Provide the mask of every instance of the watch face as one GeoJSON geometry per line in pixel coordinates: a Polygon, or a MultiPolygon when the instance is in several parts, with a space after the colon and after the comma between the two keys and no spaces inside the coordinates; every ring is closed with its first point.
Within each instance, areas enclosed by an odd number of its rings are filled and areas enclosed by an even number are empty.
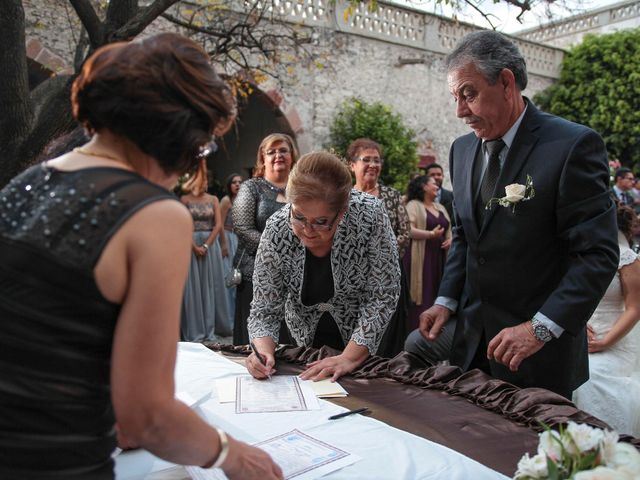
{"type": "Polygon", "coordinates": [[[537,339],[541,341],[547,342],[552,339],[552,336],[548,328],[542,325],[536,325],[534,328],[534,333],[537,339]]]}

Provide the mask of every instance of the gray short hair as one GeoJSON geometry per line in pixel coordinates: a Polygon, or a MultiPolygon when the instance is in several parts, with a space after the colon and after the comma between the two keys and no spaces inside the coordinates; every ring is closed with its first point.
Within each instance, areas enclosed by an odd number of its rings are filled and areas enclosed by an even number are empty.
{"type": "Polygon", "coordinates": [[[528,81],[526,63],[524,58],[515,44],[504,35],[494,31],[478,31],[466,35],[459,41],[454,50],[445,60],[448,71],[460,68],[471,63],[480,71],[490,85],[494,85],[503,69],[509,69],[514,75],[516,84],[521,91],[525,89],[528,81]]]}

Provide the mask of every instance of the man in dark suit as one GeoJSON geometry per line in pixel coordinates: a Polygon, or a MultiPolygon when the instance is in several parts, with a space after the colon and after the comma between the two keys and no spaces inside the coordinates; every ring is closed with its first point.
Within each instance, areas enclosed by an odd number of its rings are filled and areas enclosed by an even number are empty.
{"type": "Polygon", "coordinates": [[[481,368],[496,377],[523,387],[543,387],[570,398],[571,392],[588,379],[586,324],[618,268],[618,253],[615,209],[608,188],[608,169],[605,147],[600,136],[588,128],[539,111],[521,92],[528,84],[525,61],[516,46],[504,36],[494,31],[482,31],[466,35],[447,59],[448,85],[456,103],[456,113],[474,132],[454,140],[450,153],[450,170],[456,207],[457,223],[436,304],[421,315],[419,330],[426,343],[433,342],[444,328],[454,330],[450,361],[464,369],[481,368]],[[454,312],[458,320],[448,322],[454,312]],[[521,184],[508,190],[509,184],[521,184]]]}
{"type": "Polygon", "coordinates": [[[454,219],[453,206],[453,192],[444,188],[443,189],[444,172],[442,166],[436,163],[432,163],[424,167],[425,175],[432,177],[436,182],[439,188],[438,193],[436,197],[436,201],[444,206],[447,211],[450,219],[454,219]]]}
{"type": "Polygon", "coordinates": [[[628,168],[622,167],[616,170],[614,178],[614,184],[612,188],[612,193],[615,199],[624,205],[634,208],[635,199],[632,193],[631,193],[634,186],[635,180],[633,172],[628,168]]]}

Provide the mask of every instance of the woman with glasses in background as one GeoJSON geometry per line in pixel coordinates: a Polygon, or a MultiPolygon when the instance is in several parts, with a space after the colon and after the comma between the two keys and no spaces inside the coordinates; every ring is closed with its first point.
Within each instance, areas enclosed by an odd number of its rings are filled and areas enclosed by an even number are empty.
{"type": "MultiPolygon", "coordinates": [[[[401,260],[410,241],[409,234],[410,228],[408,216],[403,203],[401,194],[393,188],[379,183],[379,179],[384,163],[381,146],[376,142],[367,138],[360,138],[353,141],[347,149],[346,155],[355,179],[355,189],[377,197],[383,202],[396,238],[399,256],[401,260]]],[[[402,351],[408,331],[407,319],[409,303],[408,289],[404,271],[401,264],[401,290],[398,304],[377,353],[379,356],[392,357],[402,351]]]]}
{"type": "MultiPolygon", "coordinates": [[[[296,162],[298,154],[292,138],[285,134],[276,133],[265,137],[259,145],[253,178],[243,182],[232,207],[232,215],[233,223],[238,240],[238,245],[234,260],[242,274],[242,280],[236,289],[236,300],[233,339],[234,346],[248,344],[247,320],[253,295],[253,285],[252,280],[256,251],[267,220],[271,215],[286,204],[285,190],[291,169],[296,162]]],[[[287,343],[289,339],[285,332],[280,341],[287,343]]]]}
{"type": "Polygon", "coordinates": [[[253,353],[247,360],[248,371],[257,379],[273,374],[275,362],[274,355],[282,317],[295,343],[301,346],[319,347],[326,345],[341,351],[338,355],[310,363],[300,378],[317,380],[328,377],[334,380],[358,367],[371,355],[375,354],[398,300],[400,275],[396,240],[384,207],[377,199],[352,189],[351,173],[345,163],[326,151],[303,155],[292,172],[287,187],[288,204],[269,219],[257,252],[254,281],[254,298],[248,323],[250,336],[259,352],[266,358],[266,366],[253,353]]]}

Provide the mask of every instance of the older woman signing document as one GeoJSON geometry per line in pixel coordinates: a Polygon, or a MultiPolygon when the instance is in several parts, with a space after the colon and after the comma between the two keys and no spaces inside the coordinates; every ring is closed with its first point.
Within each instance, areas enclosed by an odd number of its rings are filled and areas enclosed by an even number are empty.
{"type": "Polygon", "coordinates": [[[317,380],[328,377],[334,380],[354,370],[375,352],[397,303],[400,286],[400,278],[396,240],[383,204],[374,197],[352,190],[350,172],[347,166],[331,153],[317,152],[303,156],[292,171],[287,187],[288,204],[269,219],[258,248],[253,279],[254,297],[249,318],[249,334],[265,361],[264,366],[254,353],[246,360],[249,371],[255,378],[264,378],[274,372],[274,353],[282,317],[286,323],[297,345],[318,347],[325,345],[342,350],[341,354],[310,363],[301,378],[317,380]]]}

